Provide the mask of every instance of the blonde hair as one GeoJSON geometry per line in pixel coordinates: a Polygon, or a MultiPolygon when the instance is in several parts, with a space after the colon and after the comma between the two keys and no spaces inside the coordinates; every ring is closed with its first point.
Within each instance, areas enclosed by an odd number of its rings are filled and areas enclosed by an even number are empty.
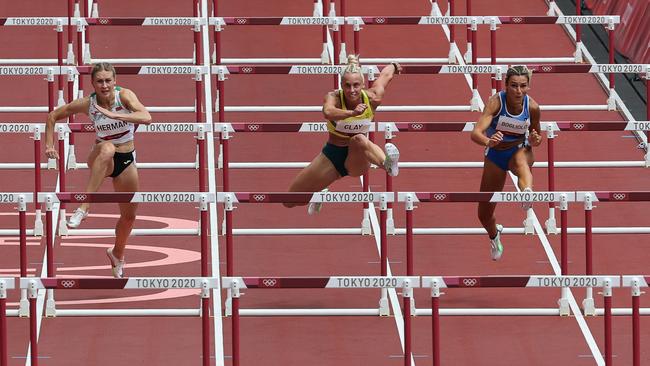
{"type": "Polygon", "coordinates": [[[116,74],[115,68],[114,68],[112,64],[106,62],[102,62],[100,63],[94,64],[91,72],[91,77],[94,81],[96,74],[97,73],[103,71],[108,71],[112,73],[113,74],[113,78],[115,78],[116,74]]]}
{"type": "Polygon", "coordinates": [[[508,83],[509,78],[513,76],[526,76],[528,80],[529,85],[530,84],[532,77],[532,71],[529,69],[524,65],[515,65],[517,66],[512,66],[508,68],[506,75],[505,82],[508,83]]]}
{"type": "Polygon", "coordinates": [[[343,70],[341,74],[341,83],[343,83],[343,77],[347,74],[359,74],[363,83],[365,83],[365,79],[359,62],[358,55],[347,55],[347,65],[343,70]]]}

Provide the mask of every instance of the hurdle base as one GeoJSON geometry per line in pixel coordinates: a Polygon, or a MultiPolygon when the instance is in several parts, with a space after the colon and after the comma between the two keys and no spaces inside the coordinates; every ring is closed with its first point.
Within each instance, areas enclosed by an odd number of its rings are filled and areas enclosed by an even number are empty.
{"type": "Polygon", "coordinates": [[[29,301],[26,294],[26,290],[21,290],[21,299],[19,303],[18,316],[22,318],[25,318],[29,317],[29,301]]]}
{"type": "Polygon", "coordinates": [[[379,315],[382,316],[389,316],[390,314],[389,304],[387,296],[384,295],[386,294],[382,294],[382,296],[379,301],[379,315]]]}
{"type": "Polygon", "coordinates": [[[395,235],[395,229],[392,209],[388,209],[387,211],[386,228],[386,234],[391,235],[395,235]]]}
{"type": "Polygon", "coordinates": [[[524,228],[524,234],[527,235],[533,235],[535,234],[534,223],[534,219],[532,209],[528,209],[526,212],[527,216],[523,222],[524,228]]]}
{"type": "Polygon", "coordinates": [[[570,307],[568,299],[564,295],[564,291],[565,289],[563,287],[563,297],[558,300],[559,311],[559,315],[562,316],[570,316],[570,307]]]}
{"type": "Polygon", "coordinates": [[[67,225],[66,218],[66,210],[61,208],[60,213],[60,217],[59,221],[58,234],[61,235],[68,235],[67,225]]]}
{"type": "Polygon", "coordinates": [[[559,231],[557,227],[557,223],[555,218],[553,216],[545,221],[545,225],[547,234],[555,234],[555,235],[559,234],[559,231]]]}
{"type": "Polygon", "coordinates": [[[593,298],[585,298],[582,303],[583,313],[584,316],[596,316],[596,310],[594,300],[593,298]]]}
{"type": "MultiPolygon", "coordinates": [[[[226,291],[228,292],[228,296],[224,303],[224,316],[227,317],[231,317],[232,315],[232,298],[230,294],[231,290],[230,288],[226,291]]],[[[240,310],[240,314],[241,316],[241,312],[240,310]]]]}
{"type": "Polygon", "coordinates": [[[370,221],[370,218],[369,209],[364,209],[363,217],[361,225],[361,234],[364,235],[371,235],[372,233],[370,221]]]}
{"type": "Polygon", "coordinates": [[[50,295],[46,303],[45,317],[55,317],[57,316],[57,312],[54,298],[53,297],[53,293],[50,293],[51,289],[47,292],[51,294],[50,295]]]}
{"type": "Polygon", "coordinates": [[[35,218],[33,235],[36,236],[43,236],[43,228],[44,230],[43,222],[41,218],[41,210],[36,208],[35,213],[35,218]]]}

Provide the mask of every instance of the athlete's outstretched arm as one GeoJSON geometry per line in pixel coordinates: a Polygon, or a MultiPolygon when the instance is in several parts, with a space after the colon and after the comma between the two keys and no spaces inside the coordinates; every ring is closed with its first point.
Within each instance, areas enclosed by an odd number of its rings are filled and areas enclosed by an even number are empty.
{"type": "Polygon", "coordinates": [[[501,105],[499,94],[494,94],[488,101],[471,134],[471,140],[477,144],[486,147],[491,147],[495,146],[501,142],[503,137],[502,133],[498,131],[488,138],[485,133],[491,122],[493,117],[497,114],[501,107],[501,105]]]}

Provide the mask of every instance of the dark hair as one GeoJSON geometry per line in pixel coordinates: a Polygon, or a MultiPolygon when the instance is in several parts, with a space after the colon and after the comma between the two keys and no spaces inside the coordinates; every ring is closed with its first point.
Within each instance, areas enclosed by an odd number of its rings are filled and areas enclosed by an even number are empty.
{"type": "Polygon", "coordinates": [[[115,79],[116,73],[115,69],[112,64],[106,62],[102,62],[100,63],[94,64],[91,73],[91,78],[95,80],[96,73],[100,72],[101,71],[108,71],[112,73],[115,79]]]}
{"type": "Polygon", "coordinates": [[[531,71],[524,65],[516,65],[518,66],[513,66],[509,67],[507,71],[505,80],[506,84],[507,84],[510,77],[515,76],[526,76],[529,84],[532,77],[532,71],[531,71]]]}

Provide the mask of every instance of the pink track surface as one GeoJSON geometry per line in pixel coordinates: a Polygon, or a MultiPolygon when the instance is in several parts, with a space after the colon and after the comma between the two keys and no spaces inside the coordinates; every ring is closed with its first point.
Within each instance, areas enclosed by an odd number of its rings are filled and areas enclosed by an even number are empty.
{"type": "MultiPolygon", "coordinates": [[[[400,340],[393,317],[243,317],[241,321],[241,365],[403,365],[400,340]]],[[[196,318],[148,317],[129,318],[43,318],[38,346],[42,365],[193,365],[201,363],[200,319],[196,318]]],[[[441,360],[443,365],[592,365],[597,364],[574,317],[442,316],[441,360]]],[[[235,276],[290,276],[379,275],[379,259],[373,236],[235,236],[235,276]]],[[[474,235],[415,236],[415,275],[465,275],[554,274],[539,237],[505,235],[505,255],[499,263],[490,261],[487,237],[474,235]]],[[[94,58],[191,57],[192,33],[183,27],[97,27],[91,29],[94,58]]],[[[318,57],[322,49],[320,27],[227,26],[222,35],[222,57],[318,57]]],[[[233,75],[226,82],[226,105],[318,105],[332,85],[331,76],[233,75]]],[[[195,237],[133,236],[128,243],[126,272],[130,276],[199,276],[199,239],[195,237]]],[[[361,33],[362,57],[446,57],[449,45],[439,26],[365,26],[361,33]]],[[[288,210],[279,205],[240,205],[234,212],[234,228],[358,227],[362,217],[361,205],[326,205],[318,216],[308,216],[303,208],[288,210]]],[[[242,308],[377,308],[377,290],[247,290],[241,300],[242,308]]],[[[238,134],[230,141],[232,162],[309,161],[320,151],[324,136],[319,134],[238,134]]],[[[197,291],[57,291],[57,308],[198,308],[197,291]]],[[[472,93],[461,75],[401,75],[391,83],[383,105],[466,105],[472,93]]],[[[628,132],[562,132],[556,140],[556,161],[607,160],[643,160],[628,132]]],[[[449,289],[441,299],[441,308],[555,308],[560,292],[555,289],[449,289]]],[[[393,141],[401,150],[401,161],[479,161],[483,150],[470,142],[468,133],[400,133],[393,141]]],[[[573,45],[558,25],[503,26],[499,31],[499,57],[547,57],[572,55],[573,45]]],[[[647,235],[594,235],[594,266],[596,274],[649,274],[647,235]]],[[[56,264],[58,276],[108,276],[110,271],[103,251],[113,243],[111,238],[63,237],[56,240],[56,264]]],[[[592,75],[554,74],[533,77],[531,95],[541,104],[605,104],[606,94],[592,75]]],[[[650,178],[642,168],[586,169],[557,170],[556,190],[647,190],[650,178]]],[[[119,76],[119,84],[135,91],[146,106],[193,105],[195,86],[189,76],[119,76]]],[[[394,182],[394,191],[478,191],[480,169],[402,169],[394,182]]],[[[56,53],[56,34],[47,27],[2,27],[0,37],[7,42],[0,50],[0,58],[52,58],[56,53]]],[[[192,135],[139,134],[137,140],[139,162],[193,161],[196,150],[192,135]]],[[[479,227],[474,204],[422,204],[414,212],[415,227],[479,227]]],[[[220,1],[219,16],[311,16],[312,1],[220,1]]],[[[137,228],[197,227],[198,211],[191,205],[140,205],[137,228]]],[[[191,16],[191,1],[125,2],[100,2],[101,16],[191,16]]],[[[284,191],[297,171],[293,169],[237,170],[231,172],[231,191],[284,191]]],[[[648,226],[646,203],[601,203],[594,210],[594,226],[648,226]]],[[[142,191],[197,191],[197,172],[193,170],[140,170],[142,191]]],[[[45,83],[37,77],[3,78],[2,105],[46,105],[45,83]]],[[[429,1],[347,1],[346,15],[428,15],[429,1]]],[[[475,2],[473,15],[544,15],[547,9],[544,0],[475,2]]],[[[24,365],[29,342],[28,319],[9,318],[9,365],[24,365]]],[[[431,317],[413,317],[413,351],[416,365],[431,365],[431,317]]],[[[376,121],[475,121],[478,112],[393,113],[379,112],[376,121]]],[[[6,16],[65,16],[65,2],[37,1],[38,5],[16,2],[0,6],[6,16]]],[[[631,320],[627,315],[614,318],[614,364],[631,365],[631,320]]],[[[226,121],[282,122],[322,120],[321,113],[226,113],[226,121]]],[[[31,160],[32,143],[27,135],[0,135],[4,162],[23,162],[31,160]]],[[[18,276],[18,238],[0,237],[0,276],[18,276]]],[[[0,193],[32,190],[31,171],[4,171],[0,177],[0,193]]],[[[542,120],[621,120],[617,112],[542,112],[542,120]]],[[[405,236],[389,236],[389,265],[394,275],[405,275],[405,236]]],[[[117,212],[113,204],[95,205],[85,228],[113,228],[117,212]]],[[[570,235],[570,274],[584,274],[584,236],[570,235]]],[[[40,276],[45,242],[31,236],[28,240],[29,275],[40,276]]],[[[498,220],[507,227],[520,227],[524,214],[515,205],[499,205],[498,220]]],[[[230,318],[223,318],[223,332],[212,335],[225,351],[225,365],[232,364],[230,318]]],[[[602,317],[586,319],[601,353],[604,345],[602,317]]],[[[83,191],[88,170],[70,171],[68,191],[83,191]]],[[[361,190],[360,180],[344,178],[330,187],[333,192],[361,190]]],[[[45,114],[1,114],[0,121],[44,121],[45,114]]],[[[77,161],[84,161],[93,136],[76,135],[77,161]]],[[[193,113],[155,113],[154,121],[192,121],[193,113]]],[[[16,227],[15,212],[5,205],[0,212],[1,229],[16,227]]],[[[582,206],[574,203],[569,211],[569,227],[583,227],[582,206]]],[[[479,56],[488,57],[489,35],[484,25],[479,33],[479,56]]],[[[547,190],[546,169],[534,169],[535,190],[547,190]]],[[[628,289],[614,292],[614,307],[630,307],[628,289]]],[[[384,191],[384,172],[371,172],[371,190],[384,191]]],[[[415,290],[417,309],[430,307],[429,291],[415,290]]],[[[57,172],[43,171],[44,190],[54,190],[57,172]]],[[[403,204],[394,205],[395,227],[405,227],[403,204]]],[[[650,343],[650,320],[642,317],[642,345],[650,343]]],[[[488,77],[479,77],[479,91],[485,102],[490,90],[488,77]]],[[[225,275],[225,240],[220,236],[221,275],[225,275]]],[[[457,26],[457,43],[464,53],[465,29],[457,26]]],[[[548,215],[546,205],[534,206],[541,223],[548,215]]],[[[547,237],[559,258],[559,236],[547,237]]],[[[546,161],[546,143],[537,149],[537,160],[546,161]]],[[[9,308],[15,308],[19,291],[11,291],[9,308]]],[[[352,29],[347,27],[348,50],[352,50],[352,29]]],[[[465,2],[459,1],[456,14],[464,15],[465,2]]],[[[641,359],[647,362],[650,356],[646,346],[641,359]]],[[[573,290],[580,303],[584,290],[573,290]]],[[[641,306],[650,306],[647,296],[642,297],[641,306]]],[[[602,307],[602,297],[596,296],[597,307],[602,307]]],[[[504,189],[515,190],[510,180],[504,189]]],[[[110,182],[102,190],[111,191],[110,182]]]]}

